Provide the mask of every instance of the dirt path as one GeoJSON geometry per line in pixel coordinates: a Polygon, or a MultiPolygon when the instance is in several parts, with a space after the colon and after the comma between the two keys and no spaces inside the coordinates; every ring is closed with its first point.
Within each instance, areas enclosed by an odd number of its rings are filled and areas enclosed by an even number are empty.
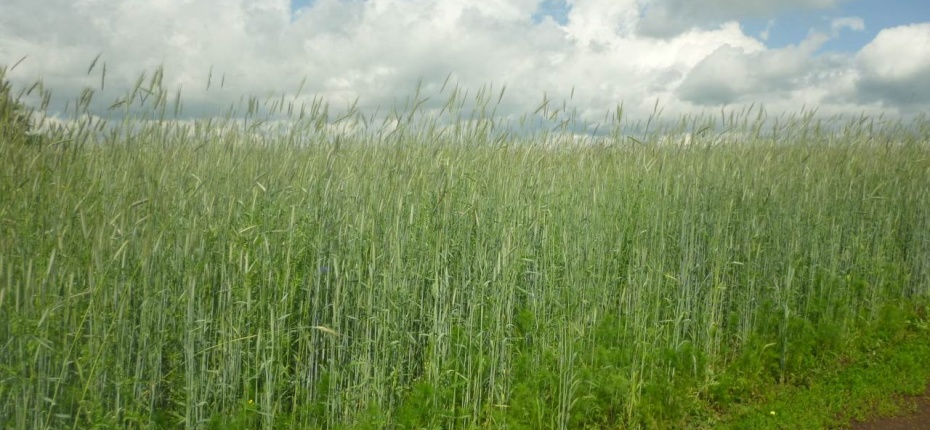
{"type": "Polygon", "coordinates": [[[922,396],[908,397],[905,401],[915,406],[914,412],[904,416],[891,418],[885,418],[862,422],[856,422],[852,424],[851,430],[930,430],[930,386],[922,396]]]}

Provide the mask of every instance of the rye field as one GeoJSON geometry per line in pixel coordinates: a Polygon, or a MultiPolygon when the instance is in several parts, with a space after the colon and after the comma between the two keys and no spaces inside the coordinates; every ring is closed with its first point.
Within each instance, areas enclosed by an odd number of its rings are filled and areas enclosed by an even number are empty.
{"type": "Polygon", "coordinates": [[[0,173],[0,429],[118,428],[370,429],[715,428],[726,405],[751,403],[771,387],[809,384],[813,377],[875,344],[926,329],[930,293],[930,118],[822,117],[813,112],[770,116],[762,108],[629,123],[618,110],[596,133],[577,133],[570,112],[550,102],[518,119],[495,116],[498,92],[445,89],[438,113],[419,93],[379,118],[350,107],[339,112],[320,101],[301,106],[286,98],[243,100],[222,117],[190,118],[179,96],[161,87],[158,71],[114,103],[98,101],[90,90],[72,103],[63,121],[37,120],[36,132],[16,133],[14,109],[0,117],[0,173]],[[88,115],[102,102],[108,115],[88,115]]]}

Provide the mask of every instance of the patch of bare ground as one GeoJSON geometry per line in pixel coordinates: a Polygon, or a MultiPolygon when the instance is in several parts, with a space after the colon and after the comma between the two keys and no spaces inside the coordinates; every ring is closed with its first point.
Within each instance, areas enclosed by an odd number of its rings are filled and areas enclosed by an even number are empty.
{"type": "Polygon", "coordinates": [[[902,399],[904,407],[905,415],[894,417],[880,418],[859,422],[853,422],[849,428],[851,430],[930,430],[930,385],[923,395],[906,397],[902,399]]]}

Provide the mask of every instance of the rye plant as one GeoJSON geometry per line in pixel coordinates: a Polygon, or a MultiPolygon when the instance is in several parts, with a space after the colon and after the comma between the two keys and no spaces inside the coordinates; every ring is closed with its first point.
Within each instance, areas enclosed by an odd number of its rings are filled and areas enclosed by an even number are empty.
{"type": "Polygon", "coordinates": [[[369,116],[352,106],[338,114],[319,99],[304,105],[289,97],[243,100],[222,117],[190,119],[179,94],[163,88],[161,70],[143,78],[116,102],[98,100],[86,90],[44,135],[51,145],[27,145],[4,134],[0,151],[0,428],[641,428],[696,426],[707,422],[714,405],[751,400],[760,385],[803,383],[816,366],[828,363],[881,327],[905,327],[907,310],[930,296],[930,154],[926,118],[905,122],[879,118],[819,118],[813,112],[776,116],[759,109],[635,123],[624,120],[621,109],[594,134],[565,109],[545,100],[534,114],[504,120],[495,112],[503,93],[491,86],[473,95],[452,85],[442,90],[447,102],[433,110],[420,92],[382,116],[369,116]]]}

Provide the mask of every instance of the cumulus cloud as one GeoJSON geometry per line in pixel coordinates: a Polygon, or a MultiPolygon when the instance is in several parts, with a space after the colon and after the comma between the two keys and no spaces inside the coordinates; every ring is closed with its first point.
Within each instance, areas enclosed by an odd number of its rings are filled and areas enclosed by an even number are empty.
{"type": "Polygon", "coordinates": [[[653,0],[647,1],[643,19],[638,24],[638,34],[650,37],[667,38],[679,35],[691,29],[718,25],[723,22],[751,18],[766,18],[787,10],[800,9],[824,9],[837,6],[842,0],[653,0]]]}
{"type": "Polygon", "coordinates": [[[826,67],[813,53],[828,39],[825,35],[813,33],[801,44],[780,49],[766,49],[759,47],[749,50],[725,46],[720,48],[697,64],[690,72],[678,88],[678,93],[681,99],[699,105],[724,105],[742,101],[749,102],[761,102],[777,97],[784,97],[794,91],[818,84],[818,73],[826,67]]]}
{"type": "Polygon", "coordinates": [[[930,63],[930,23],[925,23],[881,30],[874,40],[863,48],[856,57],[859,75],[856,85],[859,96],[865,101],[877,101],[889,106],[923,104],[930,103],[930,63]]]}
{"type": "Polygon", "coordinates": [[[55,1],[55,5],[40,5],[30,0],[10,0],[0,5],[0,58],[8,65],[25,54],[30,57],[10,75],[24,84],[39,75],[50,88],[63,88],[66,95],[77,94],[82,86],[97,86],[98,76],[83,76],[89,61],[102,52],[100,64],[106,64],[108,92],[131,87],[141,71],[164,65],[166,87],[181,87],[186,104],[207,111],[211,104],[222,106],[244,95],[262,96],[294,91],[305,78],[304,95],[318,95],[339,107],[359,99],[362,107],[388,107],[410,95],[419,81],[427,91],[438,91],[449,75],[454,83],[473,90],[488,84],[507,85],[511,113],[530,111],[543,97],[572,99],[593,117],[603,115],[605,109],[624,101],[629,112],[650,110],[656,98],[670,98],[668,85],[720,46],[759,46],[734,23],[709,31],[695,32],[670,41],[640,39],[633,34],[639,12],[636,0],[574,0],[564,27],[550,19],[536,22],[532,18],[541,3],[537,0],[502,1],[472,0],[443,1],[425,0],[321,0],[294,12],[287,0],[158,1],[131,4],[118,0],[55,1]],[[213,85],[209,92],[205,89],[211,73],[213,85]],[[46,21],[30,23],[29,15],[46,21]]]}
{"type": "Polygon", "coordinates": [[[164,86],[173,91],[180,88],[187,115],[216,115],[246,96],[269,97],[284,94],[297,105],[320,97],[336,110],[358,101],[358,108],[370,112],[403,104],[420,85],[423,94],[432,99],[422,106],[439,109],[451,86],[460,86],[472,100],[476,91],[493,84],[495,93],[505,84],[508,89],[498,113],[516,115],[533,112],[543,98],[568,101],[584,121],[599,122],[609,110],[623,102],[627,115],[649,115],[657,99],[671,115],[703,107],[761,102],[795,111],[803,104],[827,103],[835,111],[862,111],[861,103],[891,104],[908,98],[896,96],[926,70],[919,66],[889,71],[881,68],[886,56],[909,55],[916,59],[923,51],[916,47],[894,48],[899,37],[914,39],[915,34],[884,33],[857,57],[817,54],[820,45],[843,30],[863,28],[863,21],[849,17],[833,21],[833,35],[813,34],[800,45],[770,50],[760,40],[745,33],[735,17],[767,15],[786,8],[824,8],[841,0],[738,1],[630,0],[570,0],[565,24],[537,17],[543,0],[318,0],[296,11],[288,0],[160,0],[144,2],[113,0],[7,0],[0,3],[0,64],[10,65],[27,54],[29,58],[8,74],[21,89],[39,77],[58,99],[75,98],[85,86],[96,88],[102,108],[133,87],[140,74],[164,66],[164,86]],[[663,12],[673,18],[696,17],[665,38],[643,37],[642,29],[663,12]],[[88,76],[88,63],[100,53],[100,61],[88,76]],[[106,69],[106,90],[99,91],[104,65],[106,69]],[[709,27],[692,24],[724,19],[709,27]],[[448,79],[446,93],[438,94],[448,79]]]}

